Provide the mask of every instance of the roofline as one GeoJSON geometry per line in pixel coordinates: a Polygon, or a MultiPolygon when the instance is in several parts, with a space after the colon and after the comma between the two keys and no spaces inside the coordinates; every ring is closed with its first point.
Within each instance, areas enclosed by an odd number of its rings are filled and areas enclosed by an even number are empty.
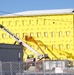
{"type": "Polygon", "coordinates": [[[60,14],[72,14],[73,13],[74,15],[74,9],[56,9],[58,10],[55,9],[53,10],[38,10],[28,11],[15,13],[11,14],[1,15],[1,17],[5,17],[14,16],[32,16],[43,15],[47,15],[60,14]]]}

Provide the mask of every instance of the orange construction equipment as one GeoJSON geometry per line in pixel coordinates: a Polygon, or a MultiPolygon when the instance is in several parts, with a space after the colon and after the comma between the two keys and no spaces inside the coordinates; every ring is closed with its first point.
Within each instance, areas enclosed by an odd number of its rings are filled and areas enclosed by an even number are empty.
{"type": "MultiPolygon", "coordinates": [[[[43,54],[46,54],[44,52],[38,44],[36,40],[31,36],[25,36],[24,40],[25,39],[27,41],[34,42],[36,44],[43,54]]],[[[50,51],[58,60],[58,58],[47,46],[48,51],[50,51]]]]}
{"type": "Polygon", "coordinates": [[[25,40],[27,41],[34,42],[36,44],[43,54],[46,54],[44,52],[38,44],[35,39],[31,36],[25,36],[25,40]]]}
{"type": "Polygon", "coordinates": [[[50,59],[47,54],[44,53],[44,52],[38,44],[35,39],[31,36],[25,36],[25,38],[23,38],[24,40],[32,42],[36,44],[41,51],[43,55],[41,56],[44,57],[39,60],[39,61],[43,62],[42,61],[43,58],[48,59],[46,58],[50,59]]]}

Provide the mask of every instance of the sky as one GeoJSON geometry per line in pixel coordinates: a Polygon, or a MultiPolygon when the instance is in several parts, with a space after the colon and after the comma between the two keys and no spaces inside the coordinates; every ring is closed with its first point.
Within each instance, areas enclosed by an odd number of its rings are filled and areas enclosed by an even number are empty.
{"type": "Polygon", "coordinates": [[[74,9],[74,0],[0,0],[0,15],[5,14],[13,13],[26,11],[39,10],[45,10],[58,9],[72,9],[70,8],[74,9]]]}

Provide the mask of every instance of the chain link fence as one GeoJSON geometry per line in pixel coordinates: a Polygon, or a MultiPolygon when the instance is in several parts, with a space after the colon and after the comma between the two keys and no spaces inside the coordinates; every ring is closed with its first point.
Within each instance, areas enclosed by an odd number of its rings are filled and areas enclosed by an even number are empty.
{"type": "Polygon", "coordinates": [[[74,69],[73,62],[66,60],[62,60],[58,61],[54,60],[56,61],[50,61],[46,60],[48,61],[36,62],[0,62],[0,75],[74,75],[74,69]]]}

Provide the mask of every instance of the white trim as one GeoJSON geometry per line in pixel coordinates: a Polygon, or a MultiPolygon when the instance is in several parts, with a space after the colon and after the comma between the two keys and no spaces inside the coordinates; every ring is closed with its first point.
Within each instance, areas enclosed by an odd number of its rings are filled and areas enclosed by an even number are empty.
{"type": "Polygon", "coordinates": [[[74,9],[59,9],[55,10],[39,10],[33,11],[35,10],[31,11],[28,11],[15,13],[11,14],[2,15],[0,16],[5,16],[3,17],[8,16],[28,16],[41,15],[45,15],[58,14],[67,14],[74,13],[74,9]]]}

